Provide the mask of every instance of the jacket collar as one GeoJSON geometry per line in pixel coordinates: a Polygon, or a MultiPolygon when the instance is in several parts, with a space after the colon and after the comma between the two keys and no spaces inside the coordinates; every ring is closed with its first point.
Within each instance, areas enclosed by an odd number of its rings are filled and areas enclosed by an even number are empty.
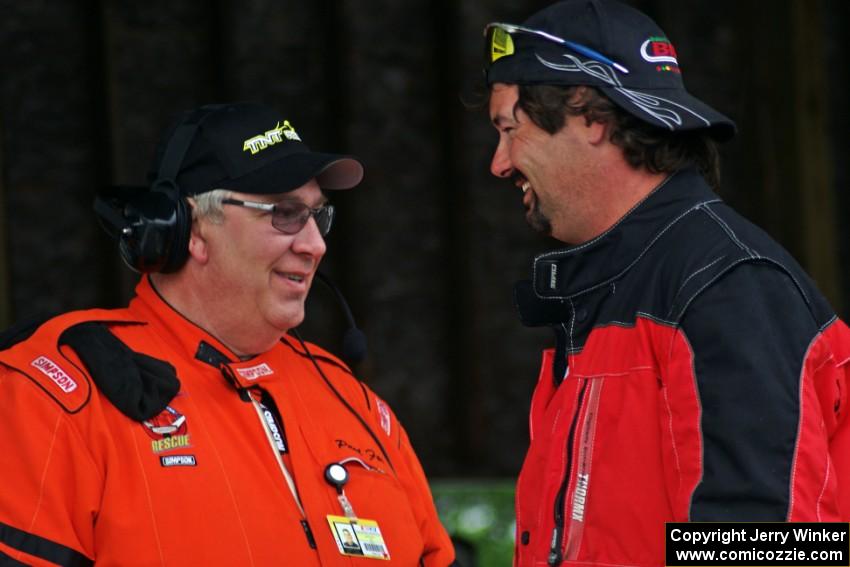
{"type": "Polygon", "coordinates": [[[534,309],[528,302],[554,300],[562,301],[590,292],[615,280],[639,260],[661,235],[688,212],[704,204],[719,200],[696,170],[689,168],[678,172],[665,180],[616,224],[596,238],[582,245],[541,254],[534,258],[531,281],[518,282],[517,287],[517,301],[523,320],[527,319],[523,312],[524,308],[534,309]]]}
{"type": "Polygon", "coordinates": [[[148,323],[188,360],[195,359],[223,372],[225,376],[237,389],[248,388],[270,381],[278,380],[282,376],[281,371],[284,365],[281,349],[276,347],[247,359],[243,360],[211,334],[187,319],[164,300],[154,287],[148,275],[140,280],[136,288],[136,297],[130,302],[129,311],[148,323]]]}
{"type": "Polygon", "coordinates": [[[130,312],[155,327],[158,334],[167,338],[167,342],[182,352],[187,359],[196,358],[216,367],[223,361],[238,361],[239,357],[212,335],[186,318],[165,301],[153,286],[149,276],[143,276],[137,285],[135,291],[136,295],[131,301],[129,307],[130,312]]]}

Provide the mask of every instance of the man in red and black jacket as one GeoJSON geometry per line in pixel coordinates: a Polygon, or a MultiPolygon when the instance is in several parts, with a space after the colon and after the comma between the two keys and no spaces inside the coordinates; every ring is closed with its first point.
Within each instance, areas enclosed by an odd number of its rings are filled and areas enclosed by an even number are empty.
{"type": "Polygon", "coordinates": [[[766,234],[734,212],[717,197],[718,167],[716,143],[734,136],[734,123],[684,90],[675,49],[658,25],[642,13],[613,0],[566,0],[538,12],[521,25],[494,23],[486,27],[490,119],[500,135],[490,170],[520,188],[529,224],[571,246],[535,257],[531,280],[516,285],[515,298],[524,324],[554,329],[557,347],[545,353],[531,408],[531,444],[517,485],[517,565],[663,565],[665,521],[847,521],[850,515],[850,442],[847,423],[847,363],[850,358],[850,332],[790,255],[766,234]]]}

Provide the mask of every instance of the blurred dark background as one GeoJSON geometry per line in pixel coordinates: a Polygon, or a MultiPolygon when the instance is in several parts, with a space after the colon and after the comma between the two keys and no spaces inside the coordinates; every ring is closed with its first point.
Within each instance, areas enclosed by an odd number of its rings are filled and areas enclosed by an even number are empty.
{"type": "MultiPolygon", "coordinates": [[[[2,60],[0,134],[0,324],[75,308],[124,304],[137,277],[121,265],[113,243],[99,230],[90,208],[95,189],[110,183],[143,183],[157,136],[178,111],[212,102],[257,99],[283,111],[313,149],[357,153],[367,165],[366,181],[355,191],[332,196],[340,211],[324,266],[342,288],[370,342],[370,357],[356,367],[359,375],[390,403],[407,428],[430,476],[513,476],[519,469],[527,440],[527,407],[536,378],[540,349],[551,341],[548,331],[522,328],[511,306],[512,282],[528,275],[532,255],[557,245],[526,228],[519,190],[490,177],[487,166],[497,138],[483,110],[467,110],[460,99],[471,98],[481,78],[482,28],[489,21],[519,22],[549,2],[494,0],[321,0],[310,2],[287,0],[0,0],[0,56],[2,60]]],[[[675,44],[688,89],[737,121],[740,135],[723,148],[723,197],[787,246],[813,276],[842,315],[848,315],[848,132],[850,1],[837,0],[636,0],[630,2],[653,16],[675,44]]],[[[336,353],[344,326],[331,294],[317,287],[311,296],[304,334],[336,353]]]]}

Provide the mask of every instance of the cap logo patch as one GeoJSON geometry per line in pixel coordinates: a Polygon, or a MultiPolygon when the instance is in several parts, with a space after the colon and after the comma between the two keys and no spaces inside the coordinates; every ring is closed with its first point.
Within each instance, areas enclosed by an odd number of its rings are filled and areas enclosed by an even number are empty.
{"type": "Polygon", "coordinates": [[[675,49],[671,42],[665,37],[659,37],[655,36],[648,39],[641,44],[640,52],[643,59],[648,62],[653,63],[669,63],[674,65],[678,65],[677,56],[675,49]]]}
{"type": "Polygon", "coordinates": [[[264,133],[245,140],[243,146],[243,151],[249,151],[254,155],[270,146],[282,142],[284,138],[288,140],[301,141],[300,137],[287,119],[282,123],[278,122],[274,129],[269,130],[264,133]]]}
{"type": "Polygon", "coordinates": [[[250,381],[255,380],[261,377],[273,374],[275,372],[265,363],[247,368],[236,368],[236,372],[243,378],[250,381]]]}
{"type": "Polygon", "coordinates": [[[57,384],[62,391],[66,393],[72,393],[77,387],[76,382],[64,371],[56,364],[48,358],[44,356],[40,356],[31,362],[31,365],[50,378],[53,382],[57,384]]]}

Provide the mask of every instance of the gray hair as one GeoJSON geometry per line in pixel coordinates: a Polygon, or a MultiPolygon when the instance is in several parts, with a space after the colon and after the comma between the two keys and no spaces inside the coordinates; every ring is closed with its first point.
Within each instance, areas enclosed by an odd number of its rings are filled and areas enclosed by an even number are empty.
{"type": "Polygon", "coordinates": [[[217,224],[223,222],[223,200],[231,197],[231,191],[224,189],[215,189],[210,191],[198,194],[190,198],[190,202],[192,206],[192,219],[207,218],[212,222],[217,224]]]}

